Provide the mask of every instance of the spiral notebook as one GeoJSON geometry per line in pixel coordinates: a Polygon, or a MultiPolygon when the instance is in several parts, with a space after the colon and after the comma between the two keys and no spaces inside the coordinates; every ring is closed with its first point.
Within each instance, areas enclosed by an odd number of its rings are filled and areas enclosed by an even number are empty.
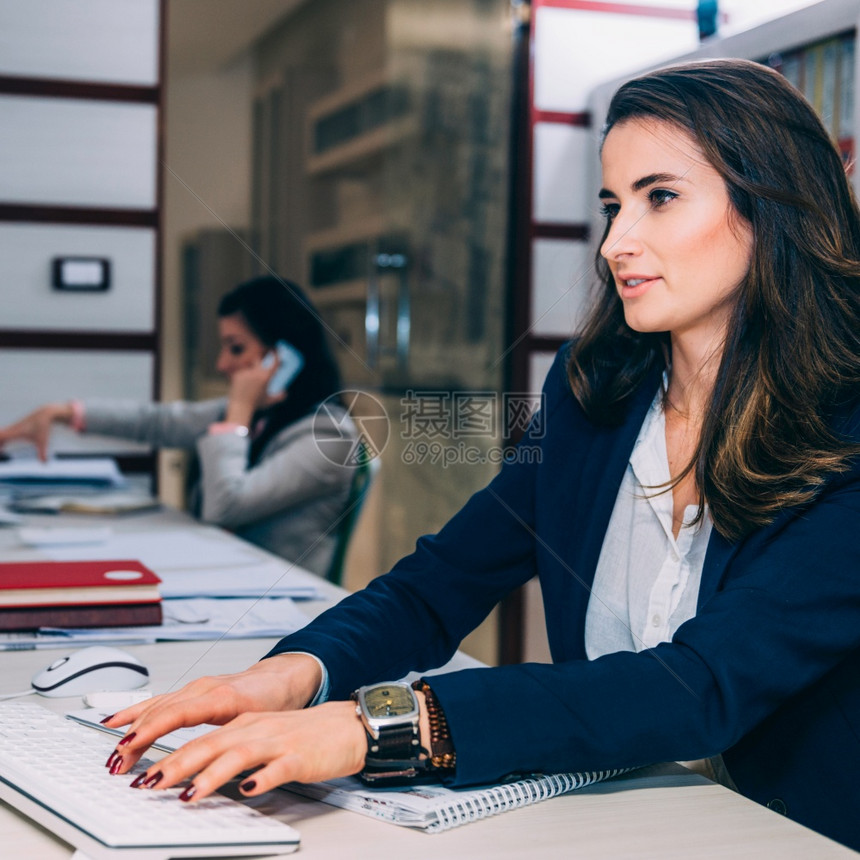
{"type": "Polygon", "coordinates": [[[473,789],[451,789],[434,784],[395,789],[370,789],[356,777],[348,777],[310,784],[290,783],[281,788],[310,798],[396,824],[416,828],[428,833],[437,833],[513,809],[556,797],[627,772],[629,768],[593,772],[542,774],[521,778],[514,781],[473,789]]]}

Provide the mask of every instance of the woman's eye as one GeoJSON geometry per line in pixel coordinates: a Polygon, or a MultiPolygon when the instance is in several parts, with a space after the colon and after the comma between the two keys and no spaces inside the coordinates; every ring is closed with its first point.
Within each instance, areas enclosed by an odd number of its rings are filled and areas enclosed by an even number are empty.
{"type": "Polygon", "coordinates": [[[229,347],[230,354],[235,357],[241,356],[244,352],[244,346],[238,344],[234,344],[229,347]]]}
{"type": "Polygon", "coordinates": [[[600,210],[602,217],[611,222],[617,215],[620,208],[618,204],[612,203],[605,203],[601,205],[600,210]]]}
{"type": "Polygon", "coordinates": [[[649,200],[654,208],[662,206],[674,199],[678,197],[677,193],[668,189],[654,189],[648,193],[649,200]]]}

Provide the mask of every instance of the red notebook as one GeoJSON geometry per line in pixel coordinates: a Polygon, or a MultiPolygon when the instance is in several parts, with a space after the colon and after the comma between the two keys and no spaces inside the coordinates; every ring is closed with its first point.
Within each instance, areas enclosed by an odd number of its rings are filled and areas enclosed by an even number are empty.
{"type": "Polygon", "coordinates": [[[99,560],[95,561],[74,561],[0,562],[0,630],[21,630],[47,626],[60,627],[84,627],[135,626],[160,624],[162,617],[158,575],[136,560],[99,560]]]}
{"type": "Polygon", "coordinates": [[[0,562],[0,608],[32,606],[64,606],[72,604],[105,604],[151,602],[160,601],[159,585],[161,581],[155,573],[136,560],[100,560],[96,561],[68,561],[0,562]]]}

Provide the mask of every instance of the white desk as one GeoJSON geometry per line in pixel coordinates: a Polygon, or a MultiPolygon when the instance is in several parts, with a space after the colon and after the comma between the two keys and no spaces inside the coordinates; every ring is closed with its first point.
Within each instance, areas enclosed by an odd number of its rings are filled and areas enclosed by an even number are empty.
{"type": "MultiPolygon", "coordinates": [[[[659,785],[634,778],[605,784],[430,836],[275,790],[253,803],[298,828],[302,839],[300,855],[321,860],[377,860],[382,856],[397,856],[417,860],[459,860],[463,858],[555,858],[559,857],[606,858],[734,858],[797,860],[855,857],[855,853],[730,791],[674,766],[665,766],[659,785]]],[[[275,640],[165,643],[127,647],[150,668],[154,692],[163,692],[197,676],[243,669],[264,654],[275,640]]],[[[38,860],[70,857],[73,849],[0,802],[0,856],[38,860]]],[[[1,652],[0,693],[26,689],[33,674],[56,657],[58,651],[1,652]]],[[[107,520],[115,529],[143,530],[171,526],[196,527],[194,521],[173,511],[107,520]]],[[[0,529],[0,560],[28,560],[38,557],[35,551],[18,546],[12,530],[0,529]]],[[[343,592],[324,583],[326,599],[302,604],[311,617],[329,605],[343,592]]],[[[82,706],[80,699],[38,699],[39,703],[59,712],[82,706]]],[[[42,517],[32,521],[44,525],[60,521],[42,517]]],[[[74,521],[96,525],[96,519],[74,521]]]]}

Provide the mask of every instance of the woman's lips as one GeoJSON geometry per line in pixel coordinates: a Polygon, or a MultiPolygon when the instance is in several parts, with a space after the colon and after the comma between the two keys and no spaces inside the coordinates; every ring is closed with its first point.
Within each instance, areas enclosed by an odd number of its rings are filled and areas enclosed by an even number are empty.
{"type": "Polygon", "coordinates": [[[643,278],[633,277],[631,278],[619,278],[620,292],[622,299],[631,299],[642,295],[655,283],[659,280],[659,277],[649,277],[643,278]]]}

